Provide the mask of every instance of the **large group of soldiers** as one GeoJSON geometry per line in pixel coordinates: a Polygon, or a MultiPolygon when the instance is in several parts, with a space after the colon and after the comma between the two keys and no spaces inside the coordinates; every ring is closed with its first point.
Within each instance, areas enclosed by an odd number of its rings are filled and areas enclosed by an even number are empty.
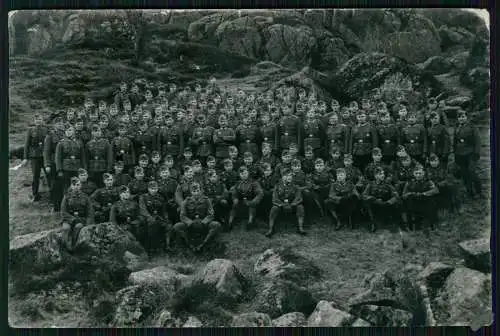
{"type": "Polygon", "coordinates": [[[353,101],[342,107],[337,100],[326,101],[300,87],[281,87],[276,90],[259,93],[221,89],[213,77],[207,84],[181,87],[156,82],[140,88],[137,82],[122,83],[111,104],[86,97],[82,107],[67,109],[65,116],[56,117],[48,128],[41,114],[35,114],[35,126],[29,129],[25,142],[24,163],[30,161],[33,175],[32,201],[40,201],[39,183],[42,170],[47,177],[53,210],[61,213],[66,245],[70,250],[74,248],[80,229],[85,225],[110,221],[133,234],[151,253],[171,249],[172,238],[177,237],[195,251],[200,251],[222,230],[231,231],[237,217],[245,217],[243,228],[252,229],[259,217],[268,221],[267,238],[275,234],[278,215],[287,213],[297,218],[297,233],[305,235],[304,220],[319,216],[328,218],[336,231],[344,227],[355,228],[362,218],[367,219],[368,229],[374,231],[389,217],[403,229],[413,230],[425,225],[434,230],[439,210],[454,212],[458,209],[456,186],[462,181],[470,198],[481,194],[480,182],[475,170],[480,147],[477,129],[469,122],[466,111],[459,111],[452,127],[435,98],[429,97],[422,106],[409,106],[401,94],[389,102],[375,89],[359,102],[353,101]]]}

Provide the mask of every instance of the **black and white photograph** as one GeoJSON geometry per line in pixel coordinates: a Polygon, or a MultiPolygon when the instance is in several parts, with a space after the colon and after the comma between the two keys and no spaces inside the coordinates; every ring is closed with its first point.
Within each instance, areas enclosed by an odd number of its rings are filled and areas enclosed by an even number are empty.
{"type": "Polygon", "coordinates": [[[8,303],[10,327],[22,328],[130,327],[134,328],[261,327],[360,327],[469,326],[474,330],[492,324],[490,101],[490,23],[487,9],[382,8],[378,9],[76,10],[18,10],[9,12],[9,236],[8,303]]]}

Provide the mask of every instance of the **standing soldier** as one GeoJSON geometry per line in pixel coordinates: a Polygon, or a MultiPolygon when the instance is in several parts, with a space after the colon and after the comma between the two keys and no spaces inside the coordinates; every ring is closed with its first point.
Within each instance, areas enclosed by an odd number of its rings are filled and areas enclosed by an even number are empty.
{"type": "Polygon", "coordinates": [[[326,136],[326,147],[329,154],[334,146],[341,150],[341,154],[348,152],[349,148],[349,144],[350,130],[348,126],[344,124],[339,123],[339,119],[337,113],[331,113],[325,130],[326,136]]]}
{"type": "Polygon", "coordinates": [[[271,146],[272,153],[276,154],[278,151],[278,142],[279,144],[278,138],[277,125],[275,122],[271,121],[271,117],[269,113],[264,112],[261,116],[261,125],[259,131],[261,138],[262,148],[266,142],[271,146]]]}
{"type": "Polygon", "coordinates": [[[256,125],[252,124],[251,120],[249,116],[244,116],[242,120],[243,120],[243,124],[237,128],[236,132],[237,136],[237,141],[239,144],[239,153],[251,152],[254,157],[257,157],[259,153],[257,142],[259,138],[259,131],[256,125]]]}
{"type": "Polygon", "coordinates": [[[41,171],[45,169],[45,174],[48,180],[47,172],[44,165],[44,142],[48,134],[48,128],[43,123],[43,117],[37,113],[34,118],[35,122],[35,126],[29,129],[27,133],[24,148],[24,159],[23,164],[26,164],[28,160],[30,161],[33,180],[32,183],[32,200],[35,202],[40,200],[39,190],[39,186],[41,171]]]}
{"type": "Polygon", "coordinates": [[[317,158],[315,162],[315,171],[310,175],[308,183],[308,188],[310,191],[314,202],[318,208],[321,217],[324,217],[325,214],[323,204],[323,200],[325,200],[328,195],[329,190],[329,186],[331,182],[331,176],[329,172],[325,169],[325,164],[323,158],[317,158]]]}
{"type": "Polygon", "coordinates": [[[429,122],[430,124],[427,130],[428,155],[434,154],[438,156],[441,163],[446,167],[448,163],[448,157],[450,149],[450,141],[448,132],[446,126],[440,123],[440,117],[438,113],[432,112],[429,117],[429,122]]]}
{"type": "Polygon", "coordinates": [[[303,227],[305,214],[304,210],[302,194],[301,190],[292,182],[293,180],[292,170],[286,169],[282,173],[282,181],[275,186],[273,193],[273,201],[272,199],[273,206],[271,209],[269,217],[269,230],[265,235],[269,238],[274,234],[275,228],[275,222],[280,212],[295,212],[297,218],[298,224],[297,232],[302,235],[306,234],[303,227]]]}
{"type": "Polygon", "coordinates": [[[391,122],[390,113],[386,112],[381,115],[380,119],[380,123],[377,129],[377,133],[379,146],[381,150],[382,158],[385,164],[389,165],[395,160],[397,147],[400,145],[400,140],[399,129],[395,124],[391,122]]]}
{"type": "Polygon", "coordinates": [[[175,195],[176,202],[180,210],[183,201],[190,195],[190,186],[194,181],[195,183],[194,176],[194,172],[192,167],[187,165],[183,167],[183,175],[180,180],[176,190],[175,195]]]}
{"type": "Polygon", "coordinates": [[[154,135],[149,130],[149,126],[146,122],[142,122],[139,124],[139,128],[132,136],[133,145],[135,154],[139,156],[143,154],[150,156],[154,146],[153,145],[156,140],[154,135]]]}
{"type": "Polygon", "coordinates": [[[138,202],[132,200],[129,188],[126,186],[122,186],[118,188],[120,200],[114,204],[112,206],[110,210],[110,222],[123,228],[128,231],[142,244],[146,247],[147,241],[146,236],[146,232],[143,221],[140,215],[140,210],[138,202]]]}
{"type": "Polygon", "coordinates": [[[214,212],[212,204],[208,197],[203,194],[201,187],[198,183],[192,183],[190,187],[191,194],[192,195],[182,202],[180,214],[181,222],[174,225],[174,230],[193,251],[200,252],[206,245],[211,240],[219,233],[221,226],[222,225],[214,220],[214,212]],[[193,246],[190,239],[192,235],[197,235],[200,233],[206,234],[202,243],[197,246],[193,246]]]}
{"type": "Polygon", "coordinates": [[[303,144],[304,149],[309,146],[312,147],[314,152],[316,156],[322,155],[323,147],[322,149],[324,131],[321,123],[319,119],[317,118],[316,113],[313,109],[309,109],[306,114],[306,118],[303,124],[303,128],[302,133],[304,137],[303,144]]]}
{"type": "Polygon", "coordinates": [[[178,207],[175,198],[175,194],[178,186],[177,181],[171,174],[170,169],[166,166],[161,166],[159,173],[159,177],[158,181],[159,191],[166,203],[168,216],[171,221],[177,220],[178,216],[178,207]]]}
{"type": "Polygon", "coordinates": [[[279,177],[277,175],[273,170],[273,165],[266,162],[264,162],[261,167],[262,171],[259,181],[259,183],[263,191],[263,198],[259,206],[258,213],[260,218],[263,214],[263,216],[268,217],[269,212],[272,206],[272,196],[274,188],[279,181],[279,177]]]}
{"type": "Polygon", "coordinates": [[[63,241],[68,250],[72,251],[74,248],[78,238],[80,230],[86,225],[90,225],[94,223],[94,213],[92,204],[90,198],[80,190],[81,186],[80,180],[76,177],[72,177],[70,183],[70,188],[64,197],[61,204],[61,210],[63,234],[63,241]]]}
{"type": "Polygon", "coordinates": [[[214,169],[212,169],[207,172],[207,177],[204,183],[204,190],[206,195],[210,200],[214,208],[214,213],[215,219],[219,221],[224,225],[226,222],[226,218],[228,210],[228,192],[224,184],[220,182],[219,177],[214,169]]]}
{"type": "Polygon", "coordinates": [[[95,220],[97,223],[101,223],[109,221],[110,210],[113,204],[119,200],[117,189],[113,186],[114,182],[113,174],[105,173],[104,172],[103,177],[104,187],[96,190],[90,197],[93,203],[95,211],[95,220]]]}
{"type": "Polygon", "coordinates": [[[207,126],[206,123],[206,118],[203,114],[197,115],[198,126],[193,131],[191,140],[191,144],[196,147],[196,156],[201,160],[205,161],[206,157],[213,154],[212,153],[213,135],[214,131],[213,127],[207,126]]]}
{"type": "Polygon", "coordinates": [[[361,109],[357,114],[357,124],[352,129],[350,137],[350,148],[349,152],[352,154],[356,166],[363,172],[371,158],[371,152],[373,148],[378,146],[376,129],[366,121],[366,113],[361,109]]]}
{"type": "Polygon", "coordinates": [[[182,130],[174,125],[174,120],[172,114],[166,114],[165,125],[160,131],[158,148],[159,148],[164,158],[168,154],[169,154],[178,159],[182,154],[184,150],[184,135],[182,130]]]}
{"type": "Polygon", "coordinates": [[[223,160],[229,157],[229,147],[235,142],[236,138],[236,133],[234,129],[228,126],[227,117],[224,115],[220,115],[218,119],[218,123],[219,127],[214,131],[213,137],[213,141],[215,145],[215,157],[219,160],[219,164],[223,160]]]}
{"type": "Polygon", "coordinates": [[[432,121],[431,121],[433,113],[437,113],[439,117],[439,123],[447,128],[449,124],[447,114],[441,109],[438,109],[438,104],[435,97],[428,99],[428,103],[427,110],[423,114],[425,119],[424,120],[424,125],[427,129],[428,128],[432,125],[432,121]]]}
{"type": "Polygon", "coordinates": [[[112,142],[113,158],[114,161],[122,161],[127,172],[135,165],[136,161],[136,156],[132,141],[127,137],[127,125],[121,123],[118,128],[118,136],[115,137],[112,142]]]}
{"type": "Polygon", "coordinates": [[[43,159],[45,166],[45,170],[48,175],[50,190],[50,194],[53,207],[53,211],[57,212],[60,211],[60,206],[63,196],[63,188],[62,179],[58,177],[55,161],[55,156],[57,144],[65,137],[64,124],[61,118],[54,118],[54,129],[46,135],[44,142],[43,159]]]}
{"type": "Polygon", "coordinates": [[[86,144],[85,149],[86,149],[85,156],[87,160],[87,164],[86,165],[90,174],[90,179],[98,186],[102,186],[103,181],[102,176],[103,173],[112,171],[113,159],[112,150],[111,145],[108,140],[103,138],[101,129],[97,126],[92,126],[92,139],[86,144]]]}
{"type": "Polygon", "coordinates": [[[128,90],[128,86],[126,82],[122,82],[120,85],[120,89],[118,93],[116,94],[114,98],[114,102],[118,107],[119,109],[123,110],[124,107],[123,104],[124,101],[129,99],[128,90]]]}
{"type": "Polygon", "coordinates": [[[454,151],[455,163],[459,166],[460,175],[465,185],[468,194],[472,197],[481,193],[481,184],[476,172],[477,161],[479,160],[480,154],[480,140],[478,130],[469,121],[465,111],[460,111],[458,115],[458,124],[455,128],[453,137],[454,141],[454,151]]]}
{"type": "Polygon", "coordinates": [[[232,160],[228,158],[223,160],[224,169],[222,173],[221,174],[221,180],[228,190],[229,191],[231,191],[238,181],[239,176],[238,175],[238,174],[234,169],[233,161],[232,160]]]}
{"type": "Polygon", "coordinates": [[[359,199],[359,194],[354,183],[347,178],[346,169],[344,168],[338,168],[336,172],[336,180],[331,183],[328,198],[326,202],[330,209],[329,210],[332,215],[337,221],[336,230],[340,229],[346,221],[351,229],[355,228],[352,221],[352,215],[357,207],[359,199]]]}
{"type": "Polygon", "coordinates": [[[163,246],[166,250],[170,249],[171,234],[172,230],[172,225],[169,220],[165,200],[159,192],[158,184],[155,180],[148,183],[148,193],[139,196],[139,204],[140,212],[146,223],[148,243],[146,247],[149,254],[150,253],[159,252],[163,246]]]}
{"type": "Polygon", "coordinates": [[[133,83],[130,91],[129,98],[132,105],[133,110],[134,109],[138,106],[142,104],[143,100],[143,98],[140,94],[138,85],[135,83],[133,83]]]}
{"type": "Polygon", "coordinates": [[[301,135],[301,128],[300,121],[293,113],[293,104],[288,104],[282,108],[283,116],[280,121],[278,125],[279,141],[279,145],[281,150],[289,148],[290,143],[300,144],[301,135]]]}
{"type": "Polygon", "coordinates": [[[84,147],[80,140],[76,139],[75,134],[75,128],[71,125],[67,125],[65,132],[66,137],[57,144],[55,156],[56,168],[58,176],[62,179],[63,191],[69,186],[71,177],[76,176],[79,168],[84,168],[86,163],[85,160],[85,152],[84,147]]]}
{"type": "Polygon", "coordinates": [[[277,159],[272,153],[272,148],[270,143],[264,142],[262,144],[262,154],[258,162],[261,173],[262,173],[263,169],[263,165],[266,163],[270,164],[272,167],[276,167],[277,163],[277,159]]]}
{"type": "Polygon", "coordinates": [[[85,125],[85,121],[81,118],[77,118],[75,124],[75,134],[76,138],[80,140],[84,146],[88,141],[90,141],[91,137],[90,133],[87,129],[85,125]]]}
{"type": "Polygon", "coordinates": [[[401,143],[406,149],[408,153],[411,157],[415,159],[422,164],[426,162],[425,161],[427,150],[427,136],[426,131],[422,124],[417,124],[417,117],[415,112],[411,112],[408,117],[407,125],[402,129],[401,136],[401,143]]]}

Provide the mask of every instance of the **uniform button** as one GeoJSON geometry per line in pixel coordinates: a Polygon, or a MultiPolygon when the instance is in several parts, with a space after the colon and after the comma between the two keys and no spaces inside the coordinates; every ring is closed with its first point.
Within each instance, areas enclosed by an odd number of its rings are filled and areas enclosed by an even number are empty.
{"type": "Polygon", "coordinates": [[[309,137],[312,138],[313,136],[313,134],[309,134],[309,137]]]}
{"type": "Polygon", "coordinates": [[[288,133],[286,132],[283,134],[286,136],[288,136],[288,133]]]}
{"type": "Polygon", "coordinates": [[[337,141],[333,139],[329,142],[334,143],[337,141]]]}
{"type": "Polygon", "coordinates": [[[39,146],[42,146],[44,144],[41,142],[39,142],[39,146]]]}
{"type": "Polygon", "coordinates": [[[288,203],[288,199],[285,199],[284,202],[288,203]]]}
{"type": "Polygon", "coordinates": [[[169,141],[166,143],[169,145],[173,144],[169,141]]]}
{"type": "Polygon", "coordinates": [[[205,141],[203,141],[202,144],[205,145],[208,143],[205,141]]]}
{"type": "Polygon", "coordinates": [[[390,143],[392,141],[390,140],[385,140],[385,143],[390,143]]]}
{"type": "Polygon", "coordinates": [[[416,141],[414,140],[410,140],[410,143],[414,143],[416,141]]]}
{"type": "Polygon", "coordinates": [[[359,143],[363,143],[363,139],[359,139],[358,141],[359,143]]]}
{"type": "Polygon", "coordinates": [[[123,154],[125,153],[125,150],[121,150],[120,153],[123,154]]]}
{"type": "Polygon", "coordinates": [[[107,203],[108,207],[109,206],[113,205],[111,203],[107,203]]]}
{"type": "Polygon", "coordinates": [[[73,155],[69,158],[73,159],[77,158],[73,155]]]}
{"type": "Polygon", "coordinates": [[[74,216],[78,216],[79,213],[78,212],[74,212],[74,216]]]}
{"type": "Polygon", "coordinates": [[[460,142],[464,143],[462,142],[466,141],[464,139],[460,139],[460,142]]]}
{"type": "Polygon", "coordinates": [[[435,144],[437,142],[434,140],[432,140],[432,144],[435,144]]]}
{"type": "Polygon", "coordinates": [[[247,139],[246,142],[249,143],[250,143],[250,140],[247,139]]]}
{"type": "Polygon", "coordinates": [[[269,139],[266,137],[263,139],[266,141],[269,139]]]}
{"type": "Polygon", "coordinates": [[[99,160],[97,159],[100,157],[96,156],[94,158],[95,160],[99,160]]]}
{"type": "Polygon", "coordinates": [[[145,150],[146,148],[146,146],[142,146],[142,149],[145,150]]]}

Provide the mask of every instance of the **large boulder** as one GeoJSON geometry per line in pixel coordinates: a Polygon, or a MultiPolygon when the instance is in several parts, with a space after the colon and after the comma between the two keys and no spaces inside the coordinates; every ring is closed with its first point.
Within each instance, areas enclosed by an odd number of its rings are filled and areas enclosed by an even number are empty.
{"type": "Polygon", "coordinates": [[[374,326],[399,327],[408,327],[412,325],[413,314],[407,311],[390,307],[385,306],[367,305],[363,305],[365,306],[360,306],[355,309],[350,311],[354,315],[358,316],[367,321],[374,326]]]}
{"type": "Polygon", "coordinates": [[[254,265],[254,271],[259,276],[268,279],[281,279],[293,281],[300,283],[304,283],[310,280],[315,280],[319,278],[321,274],[319,269],[313,262],[306,258],[296,254],[290,249],[281,248],[277,249],[268,249],[261,254],[254,265]]]}
{"type": "Polygon", "coordinates": [[[249,313],[246,313],[234,316],[231,323],[231,327],[268,327],[272,326],[272,321],[269,315],[257,312],[253,312],[249,313]]]}
{"type": "Polygon", "coordinates": [[[302,327],[306,326],[306,318],[304,314],[300,312],[292,312],[283,315],[277,318],[272,320],[272,325],[276,327],[302,327]]]}
{"type": "Polygon", "coordinates": [[[461,45],[465,48],[469,48],[472,44],[476,35],[462,27],[449,27],[444,25],[440,27],[438,31],[441,41],[441,47],[445,50],[449,49],[449,48],[457,45],[461,45]]]}
{"type": "Polygon", "coordinates": [[[203,323],[197,318],[193,316],[189,316],[185,323],[184,323],[182,327],[187,328],[198,328],[203,326],[203,323]]]}
{"type": "Polygon", "coordinates": [[[339,67],[343,64],[350,58],[351,54],[345,45],[343,40],[340,38],[332,36],[332,34],[327,31],[323,31],[325,32],[317,37],[318,45],[318,49],[317,56],[318,58],[317,63],[317,67],[315,59],[315,65],[318,69],[323,70],[333,71],[339,67]]]}
{"type": "Polygon", "coordinates": [[[305,25],[294,27],[288,25],[278,24],[274,24],[267,28],[267,32],[269,35],[265,46],[268,56],[271,61],[293,67],[302,67],[310,64],[312,59],[312,54],[317,47],[317,43],[313,29],[305,25]]]}
{"type": "Polygon", "coordinates": [[[193,41],[214,40],[214,36],[215,32],[219,25],[228,20],[233,19],[237,17],[236,11],[232,10],[222,11],[210,15],[204,16],[199,19],[195,21],[190,23],[188,29],[188,35],[189,39],[193,41]]]}
{"type": "Polygon", "coordinates": [[[262,283],[257,289],[257,293],[253,303],[256,310],[267,314],[274,318],[278,317],[286,313],[295,312],[301,312],[307,315],[311,313],[314,309],[316,302],[309,291],[304,287],[302,287],[290,281],[280,279],[262,283]]]}
{"type": "Polygon", "coordinates": [[[465,261],[465,265],[469,268],[481,271],[485,271],[489,272],[491,269],[491,261],[490,240],[486,238],[482,239],[463,241],[459,245],[460,250],[464,257],[465,261]]]}
{"type": "Polygon", "coordinates": [[[307,323],[307,327],[344,327],[351,326],[356,319],[356,317],[348,313],[338,309],[334,308],[329,302],[325,301],[319,301],[313,313],[309,317],[307,323]]]}
{"type": "Polygon", "coordinates": [[[450,61],[442,56],[438,55],[431,57],[424,62],[416,65],[421,69],[421,70],[434,75],[443,74],[449,72],[452,68],[453,66],[450,61]]]}
{"type": "Polygon", "coordinates": [[[164,266],[159,266],[157,267],[143,270],[131,273],[129,277],[129,282],[133,285],[154,285],[162,287],[170,292],[174,292],[180,288],[189,284],[190,280],[190,277],[180,273],[168,267],[164,266]]]}
{"type": "Polygon", "coordinates": [[[177,328],[182,326],[183,325],[180,319],[179,318],[174,316],[170,311],[166,310],[161,310],[153,320],[152,325],[153,326],[157,328],[177,328]]]}
{"type": "Polygon", "coordinates": [[[440,262],[430,262],[425,268],[418,276],[426,283],[427,287],[435,290],[441,288],[444,283],[446,279],[455,268],[451,266],[440,262]]]}
{"type": "Polygon", "coordinates": [[[463,325],[467,326],[476,324],[479,319],[483,319],[487,316],[491,324],[492,316],[491,277],[478,271],[466,268],[456,268],[449,276],[440,292],[436,310],[438,313],[437,319],[440,325],[463,325]]]}
{"type": "Polygon", "coordinates": [[[48,30],[44,27],[38,24],[37,24],[27,30],[28,35],[27,42],[28,54],[32,55],[36,55],[41,53],[45,51],[51,47],[54,43],[53,39],[48,30]]]}

